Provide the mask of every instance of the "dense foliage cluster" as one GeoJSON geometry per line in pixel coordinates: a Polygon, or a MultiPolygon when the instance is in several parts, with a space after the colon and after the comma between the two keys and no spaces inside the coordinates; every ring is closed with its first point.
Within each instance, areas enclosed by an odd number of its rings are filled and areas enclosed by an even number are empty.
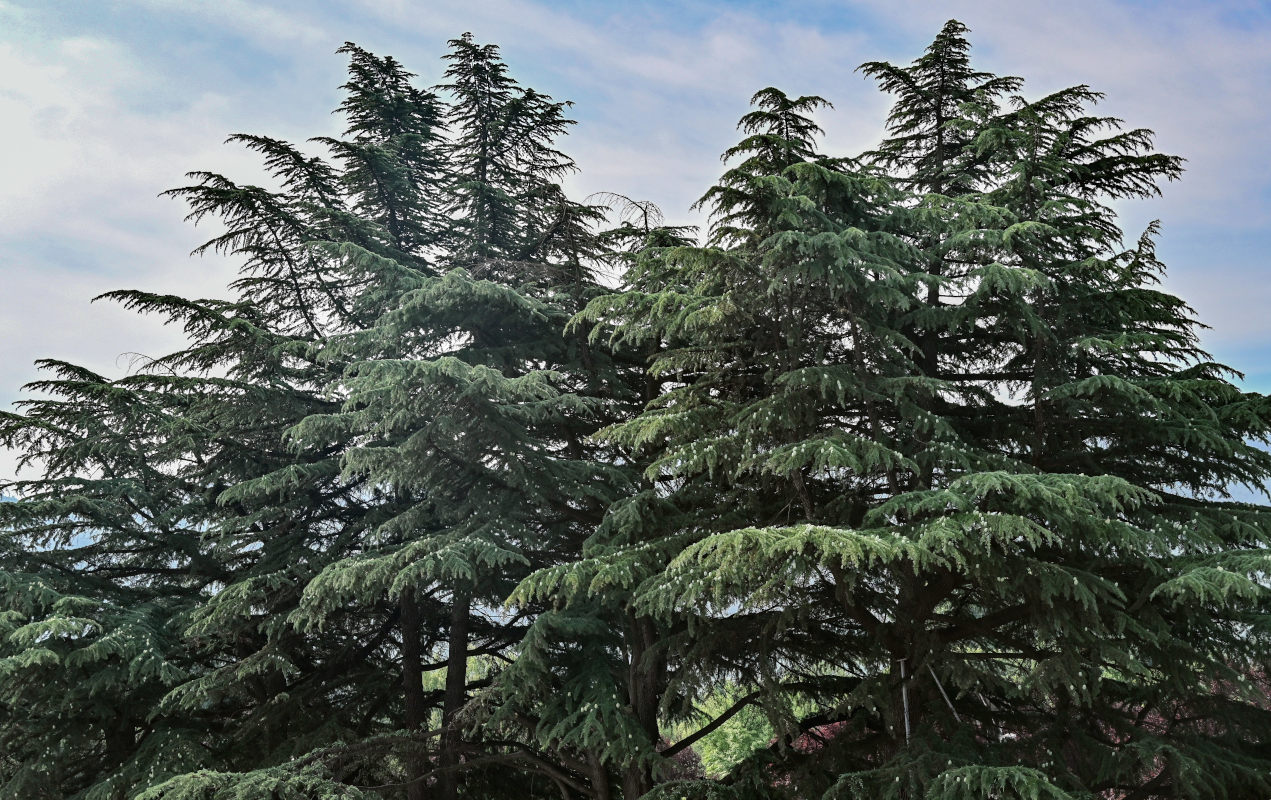
{"type": "Polygon", "coordinates": [[[1154,225],[1127,245],[1110,202],[1149,195],[1180,174],[1180,159],[1154,152],[1150,134],[1093,113],[1099,95],[1083,85],[1028,100],[1020,80],[972,70],[964,27],[952,20],[913,64],[862,66],[894,100],[884,142],[853,159],[820,153],[813,116],[826,100],[759,90],[722,176],[700,201],[713,220],[707,234],[665,224],[656,206],[614,194],[579,203],[563,193],[568,105],[514,81],[494,46],[451,40],[440,86],[421,90],[398,62],[346,44],[345,133],[308,149],[257,134],[231,137],[263,157],[268,187],[200,171],[172,194],[223,231],[203,247],[242,263],[228,300],[120,291],[106,297],[184,327],[190,345],[115,379],[53,360],[18,413],[0,414],[0,441],[24,453],[33,476],[0,487],[17,501],[0,504],[0,797],[55,799],[456,798],[1031,799],[1253,798],[1271,796],[1271,720],[1266,672],[1271,635],[1271,508],[1230,500],[1232,486],[1261,489],[1271,477],[1271,400],[1242,390],[1198,347],[1198,326],[1184,302],[1159,290],[1154,225]]]}

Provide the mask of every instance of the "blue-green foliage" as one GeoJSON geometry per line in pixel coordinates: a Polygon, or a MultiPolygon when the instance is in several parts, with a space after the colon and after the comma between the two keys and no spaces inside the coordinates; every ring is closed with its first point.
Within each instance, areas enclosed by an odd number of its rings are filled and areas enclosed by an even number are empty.
{"type": "Polygon", "coordinates": [[[1158,224],[1126,241],[1111,205],[1180,176],[1181,159],[1154,152],[1150,133],[1093,113],[1100,95],[1081,85],[1029,100],[1021,80],[973,70],[964,26],[952,20],[912,65],[864,64],[895,101],[883,143],[855,159],[819,152],[821,97],[757,91],[721,178],[699,201],[713,219],[706,236],[665,224],[655,206],[612,193],[581,204],[565,196],[567,104],[516,83],[495,46],[454,38],[438,88],[420,89],[399,63],[348,44],[343,136],[314,139],[315,154],[265,135],[231,137],[262,157],[270,189],[199,171],[172,194],[225,229],[200,249],[240,260],[229,299],[193,299],[129,290],[105,297],[182,327],[190,344],[114,379],[54,360],[18,412],[0,414],[0,443],[21,450],[32,476],[0,487],[18,500],[0,503],[0,796],[53,799],[436,798],[1061,800],[1266,797],[1270,792],[1271,510],[1226,495],[1271,479],[1271,401],[1234,385],[1235,374],[1202,351],[1191,309],[1159,288],[1158,224]]]}

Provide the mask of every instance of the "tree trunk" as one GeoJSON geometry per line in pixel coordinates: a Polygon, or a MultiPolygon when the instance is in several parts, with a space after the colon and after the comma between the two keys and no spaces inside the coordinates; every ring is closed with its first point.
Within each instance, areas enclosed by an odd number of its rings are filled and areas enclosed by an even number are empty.
{"type": "MultiPolygon", "coordinates": [[[[645,743],[656,748],[661,741],[657,714],[662,686],[664,682],[665,660],[661,655],[650,655],[657,642],[657,629],[649,618],[632,616],[630,627],[630,652],[629,695],[633,712],[644,734],[645,743]]],[[[632,763],[625,770],[623,784],[623,800],[635,800],[652,789],[654,784],[654,777],[651,769],[638,763],[632,763]]]]}
{"type": "Polygon", "coordinates": [[[440,800],[457,800],[459,787],[458,773],[461,739],[455,716],[466,701],[469,622],[471,600],[466,591],[456,590],[453,596],[449,636],[442,724],[443,732],[439,767],[441,771],[439,776],[440,800]]]}
{"type": "MultiPolygon", "coordinates": [[[[420,615],[413,588],[407,588],[402,592],[400,602],[400,620],[402,644],[402,675],[405,704],[405,728],[413,732],[424,731],[427,726],[428,711],[422,681],[422,660],[420,630],[420,615]]],[[[420,743],[418,754],[409,759],[407,800],[425,800],[427,793],[425,782],[417,779],[428,771],[428,760],[425,741],[420,743]]]]}
{"type": "Polygon", "coordinates": [[[592,775],[592,789],[594,800],[612,800],[609,772],[599,756],[589,753],[588,760],[592,775]]]}

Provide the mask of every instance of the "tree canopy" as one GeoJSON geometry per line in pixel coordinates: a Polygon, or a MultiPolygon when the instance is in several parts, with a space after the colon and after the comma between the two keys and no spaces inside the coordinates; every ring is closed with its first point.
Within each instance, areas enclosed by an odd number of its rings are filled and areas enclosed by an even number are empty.
{"type": "Polygon", "coordinates": [[[17,411],[0,413],[0,443],[18,449],[29,467],[0,504],[0,796],[97,800],[224,800],[253,798],[895,800],[1252,798],[1271,794],[1271,507],[1231,499],[1236,487],[1263,491],[1271,479],[1271,402],[1202,350],[1195,313],[1160,287],[1159,224],[1126,235],[1112,204],[1153,195],[1181,175],[1182,159],[1155,151],[1151,132],[1096,113],[1101,94],[1084,85],[1030,98],[1021,79],[974,70],[965,26],[952,19],[911,65],[869,62],[859,69],[894,100],[881,143],[854,157],[823,154],[816,115],[829,101],[764,87],[753,96],[721,178],[702,195],[707,230],[668,225],[656,205],[615,193],[571,200],[560,183],[576,166],[563,147],[570,105],[517,82],[494,45],[453,38],[431,89],[395,60],[345,44],[344,133],[297,145],[254,133],[230,137],[262,157],[265,186],[202,171],[168,193],[220,231],[202,247],[241,265],[226,298],[196,299],[123,289],[102,297],[183,327],[189,345],[115,378],[52,359],[17,411]]]}

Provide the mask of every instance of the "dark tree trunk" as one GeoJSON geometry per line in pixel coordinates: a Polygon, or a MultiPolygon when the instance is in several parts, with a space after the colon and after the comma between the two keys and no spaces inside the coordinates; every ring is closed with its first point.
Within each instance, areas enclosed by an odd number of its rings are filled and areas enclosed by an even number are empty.
{"type": "Polygon", "coordinates": [[[441,770],[439,778],[440,800],[457,800],[459,787],[458,773],[461,739],[455,716],[466,701],[467,679],[467,661],[471,599],[465,591],[457,590],[453,597],[449,635],[442,726],[442,746],[439,766],[441,770]]]}
{"type": "Polygon", "coordinates": [[[612,800],[609,771],[599,757],[591,753],[588,758],[588,762],[591,769],[592,793],[595,800],[612,800]]]}
{"type": "MultiPolygon", "coordinates": [[[[655,625],[649,618],[632,616],[630,627],[630,655],[629,694],[633,712],[645,736],[646,743],[656,748],[660,741],[658,710],[662,687],[664,683],[665,658],[655,651],[658,635],[655,625]]],[[[634,764],[628,766],[624,774],[623,787],[623,800],[634,800],[652,789],[654,784],[654,776],[648,767],[634,764]]]]}
{"type": "MultiPolygon", "coordinates": [[[[400,620],[402,644],[402,675],[405,705],[405,728],[413,732],[424,731],[427,725],[428,711],[422,680],[422,658],[420,632],[420,615],[413,588],[407,588],[402,593],[400,601],[400,620]]],[[[425,800],[428,794],[425,782],[418,779],[427,772],[428,760],[425,741],[421,741],[417,754],[409,760],[407,800],[425,800]]]]}

